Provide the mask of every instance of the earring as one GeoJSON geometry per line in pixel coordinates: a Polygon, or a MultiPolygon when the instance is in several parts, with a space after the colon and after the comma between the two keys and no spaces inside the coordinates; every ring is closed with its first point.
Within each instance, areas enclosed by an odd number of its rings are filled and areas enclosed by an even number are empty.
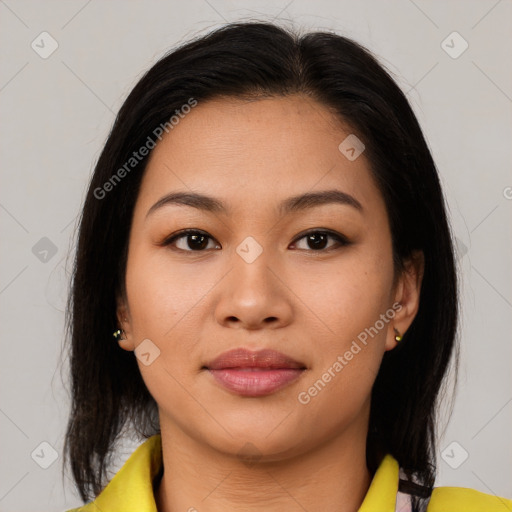
{"type": "Polygon", "coordinates": [[[113,337],[117,340],[115,341],[121,341],[126,339],[126,335],[124,331],[125,330],[118,329],[113,333],[113,337]]]}
{"type": "MultiPolygon", "coordinates": [[[[126,340],[126,334],[124,330],[122,329],[118,329],[113,333],[113,337],[118,341],[126,340]]],[[[123,319],[124,322],[128,322],[128,319],[126,318],[123,319]]]]}
{"type": "Polygon", "coordinates": [[[400,342],[402,340],[402,336],[399,331],[395,328],[394,327],[395,336],[395,340],[396,342],[400,342]]]}

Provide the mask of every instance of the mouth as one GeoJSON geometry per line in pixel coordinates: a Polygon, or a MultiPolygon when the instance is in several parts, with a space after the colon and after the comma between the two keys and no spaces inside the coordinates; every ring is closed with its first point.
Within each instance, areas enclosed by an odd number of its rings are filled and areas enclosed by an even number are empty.
{"type": "Polygon", "coordinates": [[[259,397],[274,393],[295,381],[302,375],[307,368],[304,364],[292,358],[274,350],[262,350],[254,352],[244,349],[235,349],[224,353],[202,368],[207,370],[222,387],[236,394],[249,397],[259,397]]]}

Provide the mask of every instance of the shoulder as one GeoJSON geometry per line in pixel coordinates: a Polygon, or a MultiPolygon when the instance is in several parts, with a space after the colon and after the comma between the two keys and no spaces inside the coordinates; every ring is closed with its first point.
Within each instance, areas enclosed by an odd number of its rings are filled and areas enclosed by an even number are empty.
{"type": "Polygon", "coordinates": [[[474,489],[459,487],[436,487],[432,492],[427,511],[428,512],[505,512],[512,511],[512,500],[505,498],[481,492],[474,489]]]}
{"type": "Polygon", "coordinates": [[[92,501],[78,508],[71,509],[65,512],[126,512],[130,510],[157,512],[153,489],[153,484],[156,478],[160,478],[163,465],[161,438],[160,434],[155,434],[139,445],[97,497],[92,501]]]}

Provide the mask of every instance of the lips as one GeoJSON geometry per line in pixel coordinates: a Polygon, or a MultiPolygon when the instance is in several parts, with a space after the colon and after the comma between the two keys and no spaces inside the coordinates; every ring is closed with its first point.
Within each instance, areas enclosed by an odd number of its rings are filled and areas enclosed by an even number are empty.
{"type": "Polygon", "coordinates": [[[255,397],[271,394],[283,388],[300,377],[307,368],[304,364],[277,351],[266,349],[254,352],[244,349],[235,349],[223,353],[208,364],[206,368],[219,384],[229,391],[242,396],[255,397]]]}
{"type": "Polygon", "coordinates": [[[305,365],[279,352],[269,349],[265,349],[254,352],[241,348],[231,350],[223,353],[207,365],[207,368],[211,370],[217,370],[231,368],[261,368],[270,369],[291,368],[298,369],[305,368],[305,365]]]}

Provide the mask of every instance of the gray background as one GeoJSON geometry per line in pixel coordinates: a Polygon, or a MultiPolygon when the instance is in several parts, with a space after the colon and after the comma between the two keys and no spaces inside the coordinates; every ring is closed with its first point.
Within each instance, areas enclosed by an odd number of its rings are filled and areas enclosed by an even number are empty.
{"type": "MultiPolygon", "coordinates": [[[[228,21],[252,19],[278,20],[286,26],[333,30],[362,42],[394,73],[416,111],[440,171],[457,240],[463,293],[461,373],[451,420],[445,413],[444,434],[439,441],[438,485],[464,486],[512,498],[512,463],[511,308],[511,200],[512,3],[506,0],[456,1],[399,0],[393,1],[267,1],[191,0],[186,2],[140,1],[88,1],[48,2],[0,0],[0,52],[1,164],[0,225],[2,233],[0,283],[1,332],[0,411],[0,511],[57,511],[80,505],[69,475],[61,479],[62,443],[69,404],[64,347],[64,313],[75,224],[89,176],[120,105],[141,74],[172,46],[228,21]],[[39,36],[45,30],[58,42],[58,49],[45,60],[39,54],[52,48],[48,36],[39,36]],[[465,40],[469,46],[461,55],[465,40]]],[[[118,467],[140,441],[131,438],[119,456],[118,467]]]]}

